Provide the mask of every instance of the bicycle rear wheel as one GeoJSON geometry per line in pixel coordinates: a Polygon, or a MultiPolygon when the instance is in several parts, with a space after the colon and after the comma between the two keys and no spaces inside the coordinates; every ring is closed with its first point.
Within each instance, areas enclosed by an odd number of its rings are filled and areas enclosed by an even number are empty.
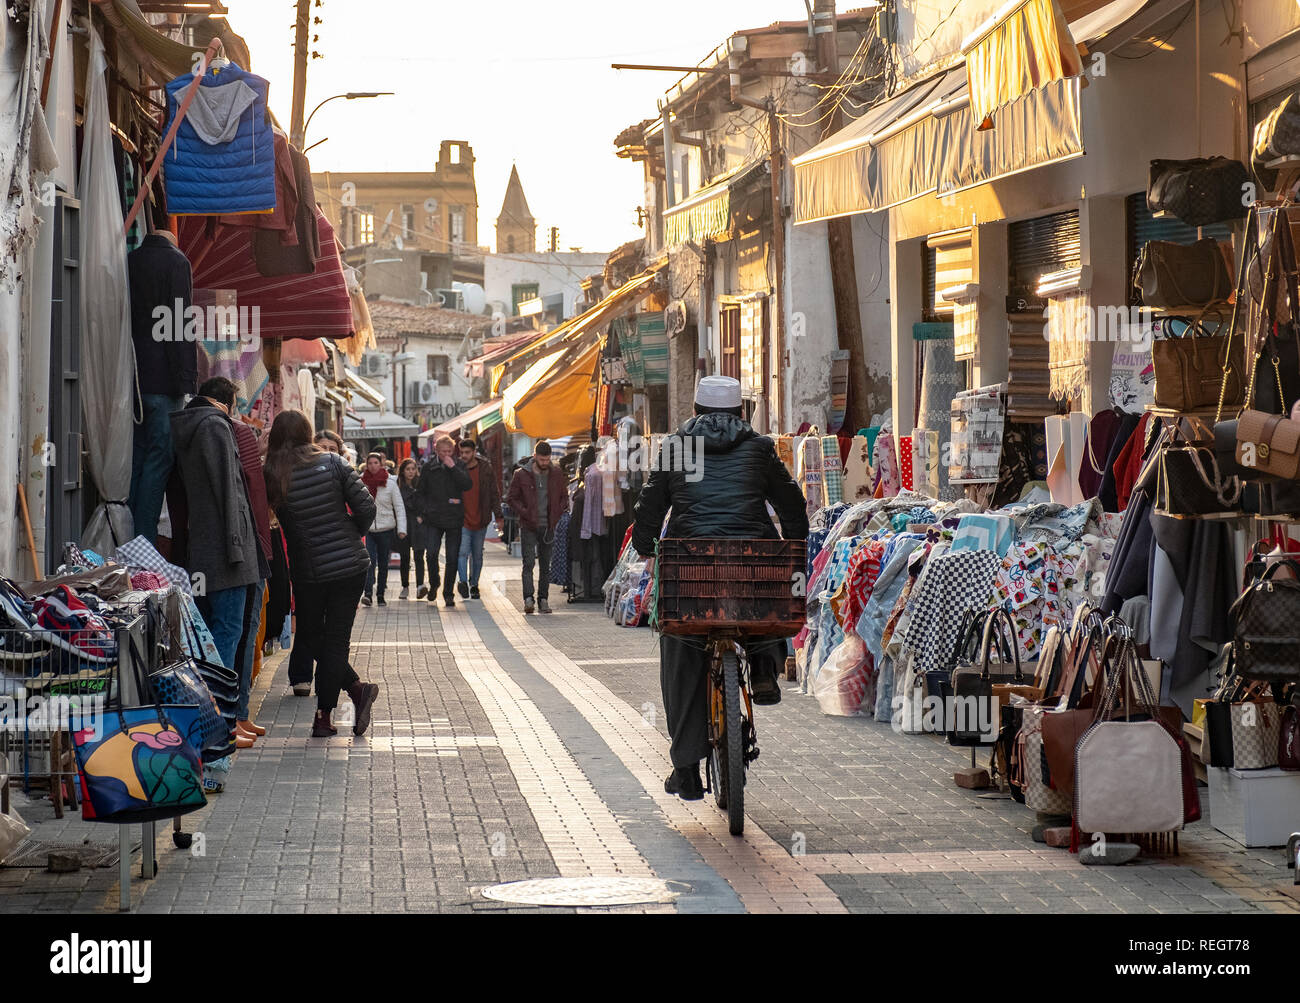
{"type": "Polygon", "coordinates": [[[718,742],[715,751],[720,796],[718,800],[719,807],[727,811],[730,834],[740,836],[744,828],[744,781],[745,777],[744,738],[742,722],[739,662],[734,650],[722,653],[722,706],[725,729],[718,742]]]}

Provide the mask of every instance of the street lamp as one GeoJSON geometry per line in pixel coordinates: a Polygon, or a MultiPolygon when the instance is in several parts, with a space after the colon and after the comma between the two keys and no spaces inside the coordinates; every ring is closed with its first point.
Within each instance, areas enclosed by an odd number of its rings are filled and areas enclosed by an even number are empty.
{"type": "Polygon", "coordinates": [[[303,128],[303,139],[304,143],[312,119],[317,111],[326,104],[334,100],[341,99],[351,100],[376,98],[382,96],[393,96],[395,92],[349,92],[329,97],[316,106],[309,115],[303,128]]]}

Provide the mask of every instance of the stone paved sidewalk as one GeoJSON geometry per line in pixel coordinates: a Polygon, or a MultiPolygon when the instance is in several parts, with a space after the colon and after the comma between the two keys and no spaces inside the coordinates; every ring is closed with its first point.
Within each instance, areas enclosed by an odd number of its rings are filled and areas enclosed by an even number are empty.
{"type": "MultiPolygon", "coordinates": [[[[747,834],[735,839],[711,799],[689,805],[662,792],[668,761],[654,638],[649,631],[618,628],[596,606],[570,605],[553,593],[554,615],[523,616],[516,564],[491,547],[481,602],[461,601],[455,609],[409,600],[359,611],[352,664],[383,689],[370,733],[363,738],[309,739],[313,702],[288,691],[283,654],[268,660],[253,697],[269,734],[238,758],[225,792],[183,822],[186,831],[202,834],[191,852],[175,849],[165,831],[158,838],[160,872],[153,881],[133,881],[132,902],[139,912],[419,912],[540,911],[486,900],[484,886],[529,878],[602,876],[659,877],[679,894],[674,904],[613,908],[607,911],[752,912],[1300,912],[1279,850],[1246,850],[1201,821],[1183,834],[1181,855],[1117,868],[1085,868],[1070,854],[1031,842],[1032,814],[1008,799],[959,790],[950,775],[969,758],[938,740],[900,735],[873,720],[830,718],[788,684],[782,704],[758,709],[760,756],[746,784],[747,834]]],[[[0,913],[117,909],[117,868],[54,876],[39,870],[0,868],[0,913]]],[[[55,822],[48,801],[14,799],[40,839],[113,841],[117,831],[71,818],[55,822]]]]}

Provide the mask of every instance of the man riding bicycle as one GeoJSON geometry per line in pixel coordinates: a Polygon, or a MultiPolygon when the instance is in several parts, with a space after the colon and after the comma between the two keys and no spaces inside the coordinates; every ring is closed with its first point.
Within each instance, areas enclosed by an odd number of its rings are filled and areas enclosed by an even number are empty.
{"type": "MultiPolygon", "coordinates": [[[[709,376],[700,380],[695,399],[695,415],[664,441],[658,461],[635,506],[632,543],[639,555],[653,557],[665,516],[671,509],[666,538],[706,538],[805,539],[809,527],[803,494],[778,456],[772,439],[758,435],[742,417],[741,383],[729,377],[709,376]],[[780,535],[772,521],[768,502],[781,522],[780,535]]],[[[662,693],[670,739],[670,755],[674,769],[665,782],[665,790],[686,800],[701,800],[704,795],[699,763],[709,755],[707,687],[708,655],[696,641],[666,634],[660,636],[662,693]]],[[[745,644],[755,704],[777,704],[782,696],[776,677],[785,655],[785,640],[755,640],[745,644]]]]}

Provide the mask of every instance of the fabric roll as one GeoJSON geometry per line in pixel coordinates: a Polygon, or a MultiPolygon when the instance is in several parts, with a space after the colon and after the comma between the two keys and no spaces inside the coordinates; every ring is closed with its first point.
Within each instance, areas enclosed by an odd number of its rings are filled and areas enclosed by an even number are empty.
{"type": "Polygon", "coordinates": [[[792,477],[796,475],[795,449],[794,451],[795,437],[791,435],[779,435],[775,441],[776,449],[778,457],[786,467],[792,477]]]}
{"type": "Polygon", "coordinates": [[[871,460],[871,441],[867,436],[859,434],[852,440],[844,466],[842,492],[844,501],[855,503],[865,500],[870,497],[873,484],[873,470],[871,460]]]}
{"type": "Polygon", "coordinates": [[[827,505],[823,466],[824,462],[821,443],[818,436],[810,435],[803,438],[800,444],[798,454],[798,473],[796,478],[805,496],[809,518],[827,505]]]}
{"type": "Polygon", "coordinates": [[[1015,539],[1015,524],[1009,516],[990,513],[988,514],[965,514],[960,517],[954,536],[951,549],[954,552],[969,550],[987,550],[995,552],[999,557],[1006,557],[1015,539]]]}
{"type": "Polygon", "coordinates": [[[895,441],[893,434],[883,430],[876,438],[873,459],[873,466],[876,471],[876,494],[880,497],[891,498],[897,495],[901,489],[901,478],[895,441]]]}
{"type": "Polygon", "coordinates": [[[838,436],[823,436],[821,440],[823,469],[823,479],[827,506],[837,504],[843,500],[843,477],[838,436]]]}

